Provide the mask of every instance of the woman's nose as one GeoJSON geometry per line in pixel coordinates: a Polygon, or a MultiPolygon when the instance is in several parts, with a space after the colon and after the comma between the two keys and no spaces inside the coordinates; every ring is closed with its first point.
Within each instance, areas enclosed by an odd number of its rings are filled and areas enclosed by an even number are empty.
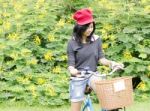
{"type": "Polygon", "coordinates": [[[89,28],[88,32],[92,32],[93,28],[89,28]]]}

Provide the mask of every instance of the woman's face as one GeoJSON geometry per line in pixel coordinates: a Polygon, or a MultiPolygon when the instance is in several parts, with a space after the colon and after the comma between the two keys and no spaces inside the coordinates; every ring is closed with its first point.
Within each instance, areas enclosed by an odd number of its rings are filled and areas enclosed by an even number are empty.
{"type": "Polygon", "coordinates": [[[83,34],[83,36],[87,36],[86,37],[90,35],[93,30],[93,23],[89,23],[91,24],[89,26],[83,34]]]}

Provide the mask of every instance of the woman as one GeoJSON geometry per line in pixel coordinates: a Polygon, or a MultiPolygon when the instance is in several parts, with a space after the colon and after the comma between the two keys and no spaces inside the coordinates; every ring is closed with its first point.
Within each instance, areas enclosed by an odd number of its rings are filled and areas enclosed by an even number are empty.
{"type": "MultiPolygon", "coordinates": [[[[105,58],[105,57],[102,50],[102,43],[100,38],[96,35],[94,35],[95,29],[95,23],[92,15],[92,11],[88,9],[81,9],[74,13],[74,17],[73,15],[74,20],[76,20],[76,24],[74,27],[73,32],[73,36],[70,41],[69,39],[67,50],[68,58],[68,69],[72,77],[76,78],[76,77],[81,74],[78,72],[88,68],[88,70],[93,71],[97,71],[97,66],[99,62],[104,65],[110,66],[112,68],[120,66],[123,68],[123,64],[120,64],[113,61],[111,61],[105,58]]],[[[70,91],[71,107],[71,111],[80,111],[82,102],[84,99],[84,93],[86,85],[89,85],[94,91],[95,89],[95,85],[94,81],[99,79],[101,79],[93,75],[89,78],[85,78],[84,80],[80,81],[71,80],[70,83],[70,91]]]]}

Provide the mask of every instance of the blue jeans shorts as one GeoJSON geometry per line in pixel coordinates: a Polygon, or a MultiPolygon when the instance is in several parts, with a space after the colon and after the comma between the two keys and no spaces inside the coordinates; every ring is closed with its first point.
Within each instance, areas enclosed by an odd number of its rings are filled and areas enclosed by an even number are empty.
{"type": "Polygon", "coordinates": [[[85,100],[84,99],[84,94],[86,86],[87,85],[91,87],[93,90],[92,86],[93,87],[91,84],[91,83],[94,79],[94,82],[96,80],[100,80],[100,78],[96,76],[92,75],[92,76],[83,80],[71,80],[70,83],[70,88],[69,86],[70,92],[70,98],[71,102],[77,102],[85,100]]]}

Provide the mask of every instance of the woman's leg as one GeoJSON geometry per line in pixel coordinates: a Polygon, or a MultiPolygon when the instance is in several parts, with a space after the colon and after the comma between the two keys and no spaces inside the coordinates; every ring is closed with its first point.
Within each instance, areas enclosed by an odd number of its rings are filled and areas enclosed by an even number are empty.
{"type": "MultiPolygon", "coordinates": [[[[93,89],[94,93],[96,91],[96,87],[95,83],[98,81],[102,80],[102,78],[98,77],[93,75],[89,80],[88,85],[89,83],[89,86],[93,89]]],[[[109,110],[101,109],[101,111],[107,111],[109,110]]]]}
{"type": "Polygon", "coordinates": [[[84,93],[87,82],[87,80],[78,81],[72,80],[70,82],[70,92],[71,106],[71,111],[81,111],[81,107],[82,103],[85,98],[84,97],[84,93]]]}
{"type": "Polygon", "coordinates": [[[78,102],[71,102],[71,111],[81,111],[81,109],[82,101],[78,102]]]}
{"type": "Polygon", "coordinates": [[[102,80],[103,79],[97,76],[93,76],[95,75],[91,76],[91,77],[88,82],[89,86],[93,89],[94,93],[96,91],[96,87],[95,83],[98,81],[102,80]]]}

